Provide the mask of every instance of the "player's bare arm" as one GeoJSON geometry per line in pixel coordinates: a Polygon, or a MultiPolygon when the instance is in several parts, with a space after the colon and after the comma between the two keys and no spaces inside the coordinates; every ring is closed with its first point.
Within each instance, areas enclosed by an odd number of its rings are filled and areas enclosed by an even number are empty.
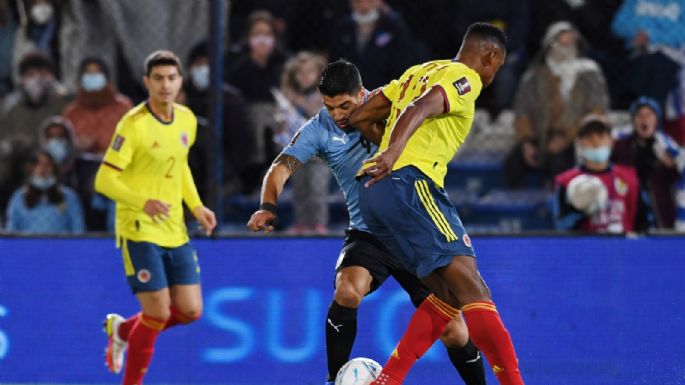
{"type": "Polygon", "coordinates": [[[364,104],[354,111],[350,117],[349,121],[351,125],[360,131],[360,133],[376,145],[380,144],[385,128],[384,120],[388,118],[391,110],[391,104],[385,96],[380,93],[371,97],[368,102],[364,104]]]}
{"type": "Polygon", "coordinates": [[[424,120],[445,113],[444,108],[445,105],[443,91],[434,86],[430,91],[408,105],[400,116],[392,131],[388,147],[385,151],[370,159],[363,163],[372,165],[364,172],[373,178],[365,183],[365,187],[369,187],[384,177],[390,174],[394,164],[402,152],[409,138],[413,135],[424,120]]]}
{"type": "Polygon", "coordinates": [[[284,185],[289,178],[302,164],[298,159],[290,155],[284,154],[280,154],[273,162],[264,179],[262,187],[260,203],[260,209],[253,214],[247,224],[248,228],[253,231],[258,231],[262,230],[269,232],[273,230],[273,222],[276,218],[276,209],[278,198],[282,192],[284,185]]]}

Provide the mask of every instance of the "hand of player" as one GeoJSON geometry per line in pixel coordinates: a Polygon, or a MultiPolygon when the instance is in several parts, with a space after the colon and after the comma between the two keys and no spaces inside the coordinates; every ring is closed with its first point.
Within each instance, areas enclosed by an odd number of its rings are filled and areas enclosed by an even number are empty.
{"type": "Polygon", "coordinates": [[[374,157],[363,162],[363,166],[370,165],[370,167],[366,168],[364,174],[372,177],[373,178],[365,183],[365,187],[369,187],[391,173],[394,165],[399,155],[390,150],[387,150],[374,157]]]}
{"type": "Polygon", "coordinates": [[[268,233],[274,230],[272,223],[276,220],[276,216],[273,212],[266,210],[259,210],[252,214],[246,226],[252,231],[256,232],[260,231],[264,231],[268,233]]]}
{"type": "Polygon", "coordinates": [[[155,223],[160,223],[164,221],[169,218],[169,212],[171,205],[158,200],[152,199],[148,199],[145,203],[143,210],[146,214],[150,216],[155,223]]]}
{"type": "Polygon", "coordinates": [[[214,212],[204,206],[198,206],[193,210],[193,214],[200,224],[203,229],[204,229],[207,236],[210,236],[217,224],[216,218],[214,212]]]}

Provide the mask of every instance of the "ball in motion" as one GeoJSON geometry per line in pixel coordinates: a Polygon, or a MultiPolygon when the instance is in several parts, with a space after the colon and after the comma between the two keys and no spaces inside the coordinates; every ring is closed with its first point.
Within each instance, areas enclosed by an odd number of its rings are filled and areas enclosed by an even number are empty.
{"type": "Polygon", "coordinates": [[[358,357],[349,361],[339,370],[336,378],[335,385],[368,385],[371,381],[375,380],[380,373],[382,369],[381,365],[377,362],[368,358],[358,357]]]}
{"type": "Polygon", "coordinates": [[[601,179],[592,175],[582,174],[573,178],[568,185],[567,192],[567,199],[570,204],[578,210],[588,215],[592,215],[607,205],[608,197],[608,192],[604,184],[601,179]]]}

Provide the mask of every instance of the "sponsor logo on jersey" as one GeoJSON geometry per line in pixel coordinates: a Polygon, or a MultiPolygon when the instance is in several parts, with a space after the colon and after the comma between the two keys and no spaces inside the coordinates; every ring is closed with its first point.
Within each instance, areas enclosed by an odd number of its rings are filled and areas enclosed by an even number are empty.
{"type": "Polygon", "coordinates": [[[151,279],[151,273],[146,269],[141,269],[137,274],[137,279],[142,283],[146,283],[150,281],[151,279]]]}
{"type": "Polygon", "coordinates": [[[121,148],[123,145],[125,141],[125,138],[122,136],[117,134],[112,143],[112,146],[111,146],[113,150],[118,152],[121,148]]]}
{"type": "Polygon", "coordinates": [[[459,95],[464,95],[471,91],[471,86],[466,77],[462,77],[453,83],[459,95]]]}
{"type": "Polygon", "coordinates": [[[628,192],[628,187],[626,183],[620,178],[616,177],[614,181],[614,186],[616,191],[619,195],[623,197],[624,195],[625,197],[628,192]]]}

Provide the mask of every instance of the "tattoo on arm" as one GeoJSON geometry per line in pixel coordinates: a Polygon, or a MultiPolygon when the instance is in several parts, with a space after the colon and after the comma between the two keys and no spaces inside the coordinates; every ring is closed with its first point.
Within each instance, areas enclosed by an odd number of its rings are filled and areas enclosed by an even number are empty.
{"type": "Polygon", "coordinates": [[[302,163],[296,158],[290,155],[285,154],[281,154],[274,160],[273,164],[276,165],[281,164],[285,166],[289,170],[290,174],[294,173],[298,168],[302,166],[302,163]]]}

